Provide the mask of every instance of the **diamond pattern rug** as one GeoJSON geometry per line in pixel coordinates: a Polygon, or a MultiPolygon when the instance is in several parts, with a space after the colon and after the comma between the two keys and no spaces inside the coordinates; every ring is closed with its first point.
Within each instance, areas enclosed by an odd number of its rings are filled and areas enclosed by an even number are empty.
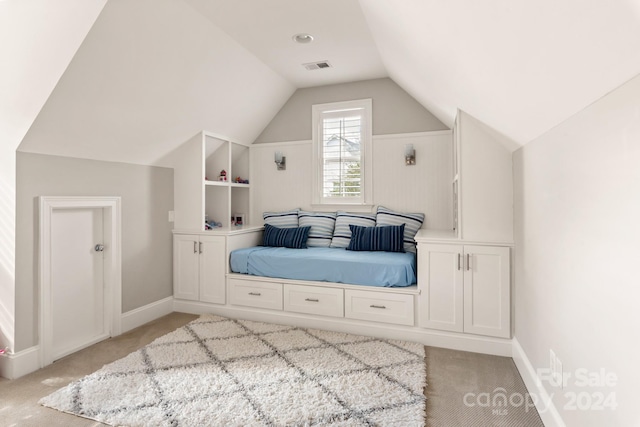
{"type": "Polygon", "coordinates": [[[340,333],[204,315],[183,327],[160,338],[143,348],[51,394],[40,401],[42,405],[112,425],[133,426],[309,426],[324,425],[347,426],[424,426],[426,374],[423,345],[409,342],[386,340],[340,333]]]}

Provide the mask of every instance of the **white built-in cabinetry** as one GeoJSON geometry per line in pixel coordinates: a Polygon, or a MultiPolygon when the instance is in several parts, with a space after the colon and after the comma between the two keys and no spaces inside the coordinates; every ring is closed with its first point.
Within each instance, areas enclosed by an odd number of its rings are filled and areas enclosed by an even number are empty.
{"type": "Polygon", "coordinates": [[[250,184],[235,182],[238,177],[248,181],[250,172],[250,161],[249,146],[232,141],[225,137],[208,132],[203,131],[184,143],[174,157],[174,229],[195,230],[204,230],[205,218],[222,224],[222,229],[234,229],[230,219],[233,214],[245,214],[245,218],[249,218],[250,206],[250,184]],[[226,175],[226,181],[219,180],[222,170],[226,175]]]}
{"type": "Polygon", "coordinates": [[[455,230],[447,231],[420,230],[415,239],[418,243],[419,327],[503,338],[509,338],[511,333],[510,319],[511,315],[511,248],[513,240],[513,212],[512,157],[510,149],[487,126],[462,111],[458,111],[453,132],[453,175],[452,180],[454,223],[455,230]]]}
{"type": "Polygon", "coordinates": [[[428,233],[422,233],[418,238],[418,281],[421,289],[419,323],[420,327],[506,338],[510,338],[510,248],[502,246],[471,245],[456,243],[435,243],[428,237],[428,233]]]}

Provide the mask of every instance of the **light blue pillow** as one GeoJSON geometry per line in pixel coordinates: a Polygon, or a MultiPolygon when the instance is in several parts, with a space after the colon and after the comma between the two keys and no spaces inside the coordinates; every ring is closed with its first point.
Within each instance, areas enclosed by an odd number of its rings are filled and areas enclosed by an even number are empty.
{"type": "Polygon", "coordinates": [[[330,247],[335,248],[348,248],[351,239],[352,233],[350,229],[350,225],[355,225],[363,227],[372,227],[376,225],[376,213],[353,213],[341,211],[338,211],[333,236],[331,242],[330,247]]]}
{"type": "Polygon", "coordinates": [[[337,213],[333,212],[318,212],[298,211],[298,218],[299,226],[310,226],[311,228],[307,242],[307,247],[329,247],[331,243],[334,231],[337,213]]]}
{"type": "Polygon", "coordinates": [[[352,251],[374,251],[397,252],[404,252],[403,238],[404,234],[405,224],[397,226],[386,226],[362,227],[354,225],[350,225],[352,236],[349,245],[346,249],[352,251]]]}
{"type": "Polygon", "coordinates": [[[414,237],[423,224],[425,216],[423,213],[406,213],[396,212],[381,206],[379,206],[377,211],[376,224],[378,226],[400,225],[405,223],[404,236],[404,248],[406,252],[416,252],[416,244],[414,237]]]}
{"type": "Polygon", "coordinates": [[[292,209],[294,210],[279,212],[264,212],[263,215],[264,223],[275,227],[282,228],[296,228],[299,226],[298,219],[298,215],[299,209],[292,209]]]}

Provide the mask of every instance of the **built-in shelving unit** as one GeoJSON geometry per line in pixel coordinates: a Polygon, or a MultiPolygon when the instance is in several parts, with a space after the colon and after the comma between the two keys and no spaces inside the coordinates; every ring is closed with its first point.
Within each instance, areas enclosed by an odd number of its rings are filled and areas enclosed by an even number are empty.
{"type": "Polygon", "coordinates": [[[236,227],[231,218],[242,215],[247,222],[250,212],[250,183],[235,182],[238,178],[244,181],[249,179],[250,165],[249,145],[232,141],[228,138],[207,131],[203,131],[184,143],[176,156],[174,171],[175,229],[198,231],[205,231],[205,221],[222,223],[221,230],[232,230],[236,227]]]}

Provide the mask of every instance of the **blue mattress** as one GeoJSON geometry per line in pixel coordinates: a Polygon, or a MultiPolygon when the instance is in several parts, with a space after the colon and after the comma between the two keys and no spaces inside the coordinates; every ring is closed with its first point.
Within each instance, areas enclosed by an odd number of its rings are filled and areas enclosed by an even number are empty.
{"type": "Polygon", "coordinates": [[[304,249],[294,249],[278,247],[266,247],[258,246],[231,251],[230,262],[231,271],[244,274],[296,280],[322,281],[383,287],[402,287],[416,284],[415,254],[411,253],[372,252],[349,251],[341,248],[316,247],[304,249]]]}

